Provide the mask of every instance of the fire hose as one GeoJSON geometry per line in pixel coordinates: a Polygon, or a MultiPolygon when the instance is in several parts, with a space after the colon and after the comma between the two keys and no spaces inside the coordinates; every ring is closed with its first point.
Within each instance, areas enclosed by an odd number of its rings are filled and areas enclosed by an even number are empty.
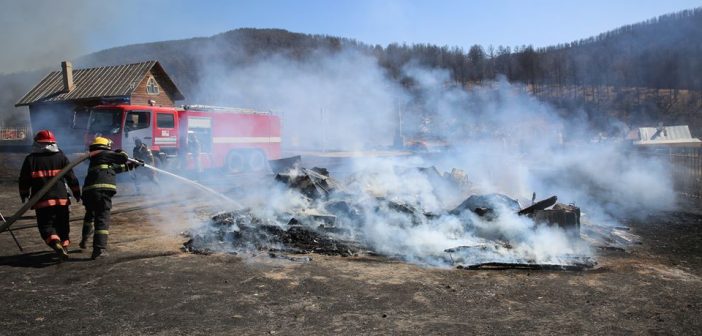
{"type": "MultiPolygon", "coordinates": [[[[65,167],[35,194],[13,215],[0,224],[0,233],[6,231],[13,224],[28,210],[44,196],[52,186],[62,179],[69,171],[82,162],[103,151],[104,150],[96,150],[85,154],[65,167]]],[[[200,189],[216,195],[224,200],[236,205],[240,208],[243,207],[230,198],[200,184],[177,175],[157,168],[149,165],[141,161],[129,158],[128,161],[170,176],[190,184],[200,189]]]]}
{"type": "Polygon", "coordinates": [[[6,231],[13,224],[28,210],[42,198],[49,190],[52,187],[66,175],[71,170],[80,163],[104,150],[95,150],[97,151],[92,151],[83,155],[65,167],[36,193],[18,210],[13,215],[9,217],[2,223],[0,223],[0,233],[6,231]]]}

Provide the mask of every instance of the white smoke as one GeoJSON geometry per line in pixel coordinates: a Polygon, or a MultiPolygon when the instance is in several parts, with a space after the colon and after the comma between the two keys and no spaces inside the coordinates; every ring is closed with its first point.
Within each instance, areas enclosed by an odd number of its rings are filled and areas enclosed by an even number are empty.
{"type": "Polygon", "coordinates": [[[398,97],[403,97],[403,93],[395,83],[386,79],[382,70],[377,64],[375,58],[355,51],[346,51],[331,53],[319,51],[311,55],[304,61],[292,60],[284,55],[273,55],[261,58],[254,63],[231,69],[220,66],[210,60],[204,61],[202,84],[194,96],[199,100],[221,104],[248,107],[264,110],[270,110],[282,117],[284,142],[285,148],[311,149],[358,150],[370,146],[386,146],[391,143],[395,125],[395,104],[398,97]]]}
{"type": "MultiPolygon", "coordinates": [[[[526,207],[534,191],[540,200],[556,194],[561,203],[573,203],[584,212],[583,220],[603,225],[617,225],[621,219],[650,210],[671,208],[675,201],[668,167],[637,152],[621,141],[593,142],[594,135],[585,125],[560,117],[563,113],[529,95],[525,88],[502,79],[469,89],[452,83],[448,72],[428,69],[414,65],[405,67],[403,75],[413,83],[407,89],[388,79],[373,57],[356,52],[341,51],[332,53],[318,52],[303,60],[292,60],[282,55],[272,55],[234,69],[226,69],[207,59],[199,97],[208,101],[276,111],[283,117],[283,142],[288,149],[338,150],[388,149],[402,119],[402,133],[408,137],[424,137],[425,143],[438,142],[451,149],[437,154],[385,159],[358,159],[344,169],[348,175],[344,197],[362,211],[362,221],[340,222],[352,237],[385,254],[424,264],[446,265],[449,257],[444,250],[461,247],[449,256],[464,263],[496,261],[509,262],[568,263],[568,256],[593,255],[587,245],[557,227],[540,225],[505,208],[496,208],[498,216],[491,222],[470,212],[448,213],[469,194],[451,190],[415,167],[436,166],[439,171],[464,170],[472,184],[472,194],[502,193],[519,200],[526,207]],[[397,204],[409,211],[397,211],[397,204]]],[[[324,212],[324,203],[310,201],[289,190],[268,187],[265,191],[251,190],[242,202],[257,210],[257,214],[271,218],[282,212],[292,213],[308,207],[324,212]]]]}
{"type": "Polygon", "coordinates": [[[134,4],[101,1],[79,0],[67,0],[63,1],[43,0],[22,1],[2,0],[0,4],[2,11],[0,11],[0,44],[4,47],[0,57],[0,73],[7,73],[25,70],[32,70],[57,64],[61,60],[68,60],[88,52],[91,38],[104,38],[103,34],[113,25],[125,21],[118,15],[109,15],[108,13],[124,13],[135,10],[134,4]]]}

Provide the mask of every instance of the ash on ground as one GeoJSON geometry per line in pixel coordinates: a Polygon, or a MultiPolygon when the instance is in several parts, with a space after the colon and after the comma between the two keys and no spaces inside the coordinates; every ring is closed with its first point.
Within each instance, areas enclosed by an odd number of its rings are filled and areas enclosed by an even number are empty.
{"type": "Polygon", "coordinates": [[[558,203],[556,195],[537,202],[532,198],[531,206],[523,207],[516,199],[500,194],[473,194],[466,197],[470,190],[470,183],[463,172],[455,169],[450,173],[440,174],[436,168],[393,168],[393,173],[412,183],[425,186],[426,190],[393,190],[380,188],[373,178],[388,179],[380,174],[354,174],[344,183],[337,181],[323,168],[309,169],[296,167],[284,173],[276,174],[269,191],[274,194],[287,193],[281,197],[265,197],[271,203],[276,203],[276,199],[285,199],[285,205],[257,207],[219,213],[201,227],[188,232],[190,238],[184,245],[184,250],[195,253],[268,251],[274,255],[297,253],[315,253],[328,255],[349,256],[361,254],[376,254],[426,265],[475,269],[509,268],[579,270],[593,267],[596,263],[590,247],[601,242],[581,233],[598,231],[589,226],[581,231],[581,211],[576,205],[558,203]],[[447,207],[448,202],[463,199],[458,205],[447,207]]]}

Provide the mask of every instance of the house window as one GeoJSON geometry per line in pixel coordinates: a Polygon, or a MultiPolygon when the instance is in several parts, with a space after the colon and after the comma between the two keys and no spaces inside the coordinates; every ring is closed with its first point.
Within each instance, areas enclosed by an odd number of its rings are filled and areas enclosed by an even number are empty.
{"type": "Polygon", "coordinates": [[[154,95],[158,95],[159,93],[159,89],[158,85],[156,81],[153,77],[150,77],[147,82],[146,90],[148,94],[154,95]]]}

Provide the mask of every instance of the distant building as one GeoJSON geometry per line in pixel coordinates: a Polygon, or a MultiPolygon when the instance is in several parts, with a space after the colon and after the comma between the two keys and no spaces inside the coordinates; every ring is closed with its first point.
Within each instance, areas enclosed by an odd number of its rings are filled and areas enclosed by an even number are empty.
{"type": "Polygon", "coordinates": [[[54,131],[63,146],[83,146],[82,132],[74,130],[74,125],[80,128],[86,127],[90,108],[97,105],[113,103],[140,105],[174,106],[176,101],[185,98],[157,60],[140,63],[73,70],[71,62],[61,62],[62,70],[51,72],[14,105],[18,106],[28,106],[33,130],[48,128],[54,131]]]}
{"type": "Polygon", "coordinates": [[[634,139],[633,143],[636,145],[647,146],[662,146],[693,147],[698,147],[702,146],[702,140],[692,137],[688,125],[679,125],[677,126],[642,127],[638,129],[638,139],[634,139]]]}

